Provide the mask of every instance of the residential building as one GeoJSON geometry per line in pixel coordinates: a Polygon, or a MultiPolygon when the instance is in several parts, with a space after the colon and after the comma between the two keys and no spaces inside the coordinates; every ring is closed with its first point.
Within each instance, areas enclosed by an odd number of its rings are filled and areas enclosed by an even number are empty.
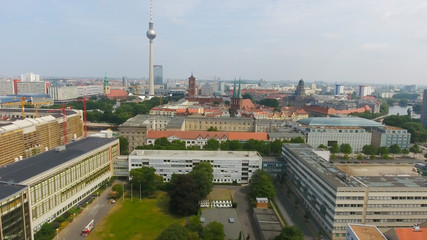
{"type": "Polygon", "coordinates": [[[32,73],[28,73],[24,74],[21,74],[21,81],[26,82],[39,82],[40,80],[40,75],[32,73]]]}
{"type": "Polygon", "coordinates": [[[153,66],[154,72],[154,84],[157,85],[163,85],[163,69],[162,65],[155,65],[153,66]]]}
{"type": "Polygon", "coordinates": [[[382,126],[384,127],[379,127],[372,129],[372,145],[373,145],[378,148],[381,147],[385,147],[389,148],[392,145],[397,144],[402,149],[408,149],[410,148],[410,144],[411,134],[406,131],[408,130],[400,128],[391,126],[382,126]]]}
{"type": "Polygon", "coordinates": [[[421,124],[426,128],[427,128],[427,89],[424,89],[423,96],[422,110],[420,120],[421,124]]]}
{"type": "Polygon", "coordinates": [[[185,174],[191,172],[194,166],[202,162],[207,162],[211,163],[213,170],[213,183],[230,183],[234,182],[241,183],[248,183],[252,176],[253,172],[262,167],[262,158],[257,151],[215,151],[161,150],[134,150],[129,156],[129,171],[143,166],[155,168],[158,175],[162,176],[165,181],[170,181],[173,174],[185,174]]]}
{"type": "Polygon", "coordinates": [[[374,90],[373,89],[371,86],[364,85],[360,85],[359,88],[358,94],[357,95],[358,97],[362,97],[367,96],[372,94],[374,90]]]}
{"type": "Polygon", "coordinates": [[[54,101],[61,101],[74,100],[78,98],[78,87],[76,86],[50,86],[48,90],[48,94],[52,97],[54,101]]]}
{"type": "MultiPolygon", "coordinates": [[[[1,197],[8,194],[8,199],[12,199],[15,195],[17,200],[10,204],[18,206],[27,201],[29,206],[28,214],[23,211],[17,211],[15,220],[24,216],[29,219],[29,222],[25,221],[16,222],[16,224],[22,224],[26,227],[30,227],[31,233],[28,239],[32,239],[33,234],[40,229],[44,223],[50,222],[93,193],[112,176],[112,162],[119,154],[119,140],[111,138],[88,137],[83,139],[40,154],[8,165],[0,169],[0,177],[3,182],[12,182],[28,187],[27,189],[19,187],[15,192],[7,191],[3,191],[3,186],[0,186],[1,197]],[[22,190],[26,191],[24,195],[19,194],[22,190]]],[[[6,223],[2,220],[2,225],[6,223]]]]}
{"type": "Polygon", "coordinates": [[[49,86],[48,82],[40,81],[37,82],[33,81],[20,81],[22,82],[17,82],[17,94],[35,93],[38,94],[47,94],[48,92],[48,86],[49,86]]]}
{"type": "Polygon", "coordinates": [[[387,239],[379,229],[374,225],[353,224],[348,224],[347,227],[347,231],[346,240],[387,240],[387,239]]]}
{"type": "Polygon", "coordinates": [[[14,94],[14,82],[10,80],[0,80],[0,96],[10,95],[14,94]]]}
{"type": "Polygon", "coordinates": [[[333,240],[341,240],[346,239],[347,229],[347,224],[374,224],[382,231],[399,227],[409,227],[415,224],[427,221],[427,190],[426,185],[427,177],[420,176],[412,171],[413,165],[401,166],[380,164],[380,166],[370,165],[354,165],[349,168],[346,164],[341,168],[330,163],[314,152],[312,147],[306,144],[284,144],[282,148],[282,157],[285,162],[285,170],[287,182],[296,195],[302,200],[302,204],[327,235],[333,240]]]}
{"type": "Polygon", "coordinates": [[[336,84],[335,87],[335,95],[343,95],[344,93],[344,86],[339,84],[336,84]]]}

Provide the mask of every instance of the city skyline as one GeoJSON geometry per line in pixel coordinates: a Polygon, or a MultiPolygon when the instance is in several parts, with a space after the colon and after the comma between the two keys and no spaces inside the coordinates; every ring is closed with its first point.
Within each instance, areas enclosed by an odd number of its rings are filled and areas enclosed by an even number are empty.
{"type": "MultiPolygon", "coordinates": [[[[427,19],[427,4],[422,1],[401,2],[397,1],[358,1],[334,3],[302,1],[297,2],[279,1],[220,1],[186,0],[177,2],[169,0],[161,1],[153,0],[153,6],[158,38],[154,44],[156,56],[153,64],[167,66],[164,78],[186,78],[191,71],[199,79],[233,79],[236,75],[246,79],[263,79],[271,81],[304,79],[309,82],[320,81],[335,83],[351,82],[388,84],[424,84],[427,71],[423,65],[427,58],[427,29],[423,24],[427,19]]],[[[128,1],[124,4],[100,1],[7,1],[0,4],[0,30],[3,34],[0,59],[0,76],[17,76],[23,73],[32,72],[45,76],[92,77],[101,76],[106,72],[111,76],[128,76],[132,78],[148,78],[148,53],[146,33],[146,23],[149,18],[148,0],[142,1],[128,1]]]]}

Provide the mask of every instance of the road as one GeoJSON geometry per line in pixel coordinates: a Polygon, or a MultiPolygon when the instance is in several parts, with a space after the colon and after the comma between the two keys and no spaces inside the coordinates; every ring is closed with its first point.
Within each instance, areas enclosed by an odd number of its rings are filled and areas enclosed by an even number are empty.
{"type": "Polygon", "coordinates": [[[101,194],[98,198],[97,198],[88,206],[69,224],[61,231],[55,239],[71,240],[84,239],[86,238],[80,235],[83,228],[93,219],[95,223],[95,227],[114,205],[109,203],[109,197],[108,195],[111,190],[111,187],[107,187],[101,194]]]}
{"type": "Polygon", "coordinates": [[[233,199],[237,204],[237,208],[236,208],[239,219],[241,223],[243,240],[249,235],[251,240],[262,239],[256,226],[256,223],[253,216],[253,208],[251,204],[248,196],[250,189],[249,185],[248,185],[237,188],[235,192],[234,190],[233,199]]]}
{"type": "Polygon", "coordinates": [[[301,203],[296,206],[294,197],[292,197],[293,193],[287,195],[287,188],[276,183],[277,195],[275,200],[283,216],[287,222],[289,226],[295,225],[303,232],[305,240],[309,240],[318,239],[318,236],[320,229],[317,228],[317,224],[310,217],[308,220],[304,219],[305,210],[301,203]]]}

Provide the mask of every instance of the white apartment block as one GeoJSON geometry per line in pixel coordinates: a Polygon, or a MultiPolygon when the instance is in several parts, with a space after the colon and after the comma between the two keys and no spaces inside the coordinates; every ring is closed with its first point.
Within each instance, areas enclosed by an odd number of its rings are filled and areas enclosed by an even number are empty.
{"type": "Polygon", "coordinates": [[[383,164],[377,168],[381,169],[377,174],[373,174],[368,164],[359,165],[351,167],[352,171],[356,168],[360,168],[359,174],[349,171],[345,171],[330,163],[313,152],[313,148],[306,144],[284,144],[282,148],[282,156],[285,162],[285,173],[288,184],[302,201],[302,204],[327,235],[333,240],[342,240],[346,239],[347,224],[362,224],[375,225],[383,232],[391,228],[404,227],[410,227],[417,223],[427,222],[427,178],[409,173],[399,174],[398,166],[387,166],[383,164]]]}
{"type": "Polygon", "coordinates": [[[8,181],[18,183],[28,187],[26,195],[29,199],[29,216],[31,228],[31,236],[35,232],[39,230],[44,223],[50,222],[90,195],[112,176],[112,165],[113,161],[119,154],[119,140],[111,138],[88,137],[79,141],[74,142],[23,160],[7,165],[7,167],[0,168],[0,177],[2,181],[8,181]]]}
{"type": "Polygon", "coordinates": [[[0,96],[9,95],[13,94],[13,81],[9,80],[0,80],[0,96]]]}
{"type": "Polygon", "coordinates": [[[24,74],[21,74],[21,81],[26,82],[39,82],[40,80],[40,75],[32,73],[28,73],[24,74]]]}
{"type": "Polygon", "coordinates": [[[311,127],[311,126],[306,128],[307,134],[307,143],[314,147],[317,147],[322,144],[326,146],[330,146],[334,143],[336,143],[340,146],[342,144],[349,144],[352,148],[353,152],[357,152],[362,151],[363,146],[371,144],[371,133],[362,128],[358,127],[329,127],[325,126],[319,127],[315,126],[311,127]]]}
{"type": "Polygon", "coordinates": [[[22,82],[17,82],[17,93],[20,94],[30,93],[43,94],[47,94],[47,82],[41,81],[36,82],[34,81],[20,81],[22,82]]]}
{"type": "Polygon", "coordinates": [[[214,151],[160,150],[134,150],[129,156],[129,171],[143,166],[155,168],[158,175],[162,176],[165,181],[170,181],[173,174],[185,174],[191,172],[194,166],[202,162],[207,162],[211,163],[213,170],[213,183],[231,183],[235,181],[238,183],[248,183],[254,171],[258,169],[262,169],[262,158],[257,151],[214,151]]]}
{"type": "Polygon", "coordinates": [[[85,86],[77,86],[77,97],[92,96],[100,95],[103,94],[104,90],[104,89],[103,85],[87,85],[85,86]]]}
{"type": "Polygon", "coordinates": [[[78,95],[77,92],[77,87],[75,86],[50,86],[48,92],[51,97],[55,101],[60,101],[77,99],[78,95]]]}

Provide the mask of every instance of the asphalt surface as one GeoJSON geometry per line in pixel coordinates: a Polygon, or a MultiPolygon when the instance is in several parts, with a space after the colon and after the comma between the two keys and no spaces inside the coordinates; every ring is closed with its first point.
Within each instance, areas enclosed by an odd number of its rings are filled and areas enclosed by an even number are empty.
{"type": "Polygon", "coordinates": [[[251,240],[262,239],[256,225],[253,215],[253,209],[248,196],[250,189],[248,185],[241,187],[237,188],[233,196],[234,201],[238,204],[236,209],[238,214],[242,229],[242,234],[244,240],[249,235],[251,240]]]}
{"type": "Polygon", "coordinates": [[[101,194],[78,215],[74,218],[72,222],[63,229],[59,233],[53,240],[59,239],[64,240],[72,240],[85,239],[85,237],[81,236],[81,232],[84,227],[94,218],[95,227],[114,205],[109,203],[109,192],[111,191],[111,187],[107,187],[101,194]]]}

